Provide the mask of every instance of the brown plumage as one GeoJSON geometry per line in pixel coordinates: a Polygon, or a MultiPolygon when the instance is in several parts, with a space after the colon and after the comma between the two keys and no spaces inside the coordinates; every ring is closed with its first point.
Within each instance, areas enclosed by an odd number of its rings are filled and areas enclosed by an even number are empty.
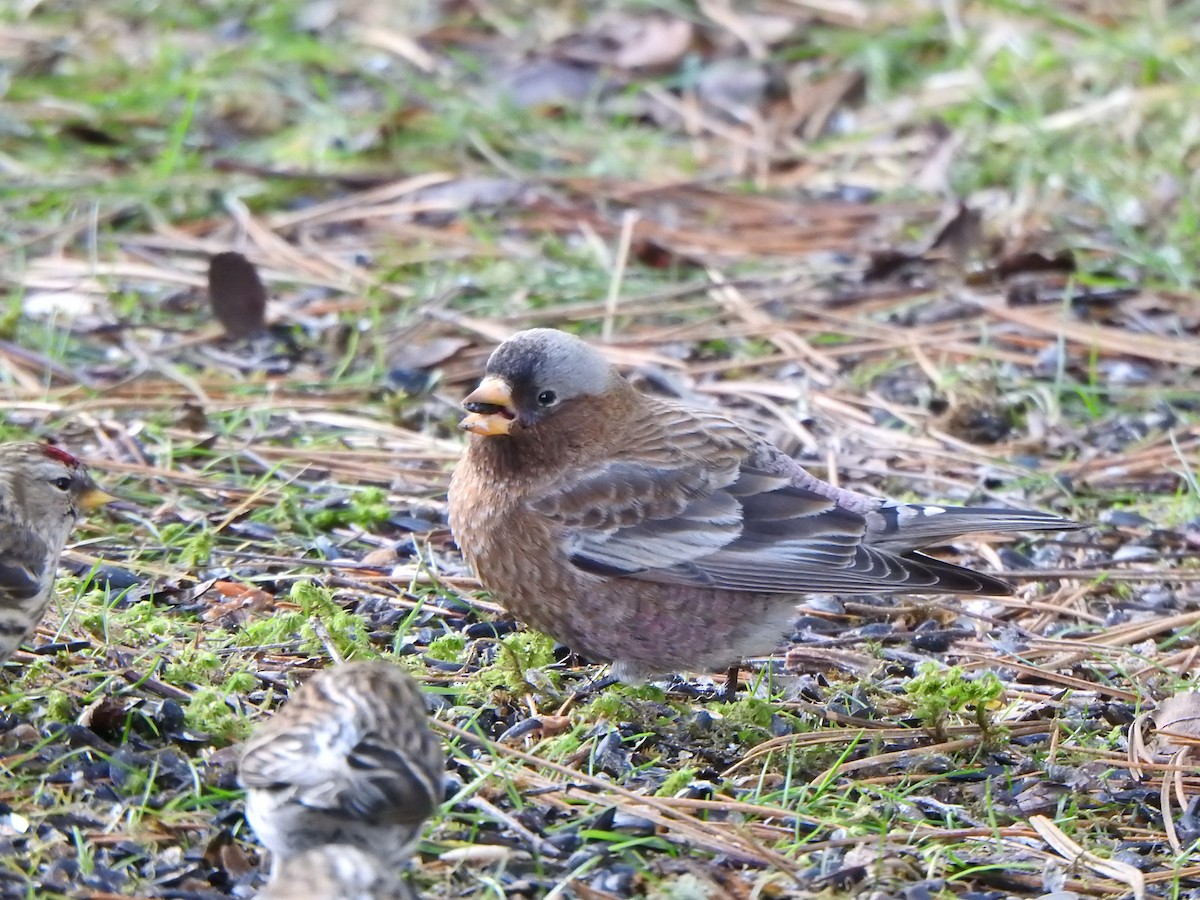
{"type": "Polygon", "coordinates": [[[0,443],[0,663],[4,662],[35,629],[50,604],[60,555],[73,527],[84,514],[114,498],[99,489],[83,463],[57,447],[30,442],[0,443]]]}
{"type": "Polygon", "coordinates": [[[444,760],[441,743],[430,731],[422,692],[413,679],[394,663],[374,661],[341,664],[313,676],[247,741],[239,761],[239,781],[247,789],[246,817],[261,842],[273,853],[273,873],[287,859],[324,844],[344,843],[358,846],[394,870],[410,857],[426,820],[441,802],[444,760]]]}
{"type": "Polygon", "coordinates": [[[789,630],[799,597],[808,593],[1011,593],[1005,581],[920,554],[918,549],[976,531],[1067,530],[1077,525],[1052,514],[1014,510],[889,503],[834,487],[814,477],[776,447],[721,415],[637,392],[595,349],[575,337],[552,329],[532,329],[514,335],[491,354],[482,383],[466,400],[463,427],[474,433],[449,487],[450,524],[461,549],[484,586],[516,616],[591,658],[613,662],[615,674],[627,680],[682,670],[716,670],[776,649],[789,630]]]}
{"type": "Polygon", "coordinates": [[[302,852],[283,861],[264,890],[257,895],[257,900],[415,900],[416,894],[395,872],[380,860],[356,846],[347,844],[328,844],[302,852]]]}

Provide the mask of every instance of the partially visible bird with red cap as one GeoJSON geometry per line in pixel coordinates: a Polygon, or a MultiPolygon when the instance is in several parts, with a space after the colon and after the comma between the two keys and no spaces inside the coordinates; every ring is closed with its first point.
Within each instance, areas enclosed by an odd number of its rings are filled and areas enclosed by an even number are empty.
{"type": "Polygon", "coordinates": [[[67,452],[55,446],[30,442],[0,443],[0,663],[4,662],[35,629],[50,605],[60,554],[75,524],[86,513],[115,499],[97,486],[84,464],[67,452]]]}

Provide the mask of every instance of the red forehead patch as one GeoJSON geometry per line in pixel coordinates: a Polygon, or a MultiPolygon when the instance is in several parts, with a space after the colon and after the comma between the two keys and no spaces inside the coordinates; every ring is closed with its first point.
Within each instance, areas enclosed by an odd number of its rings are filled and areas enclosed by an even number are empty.
{"type": "Polygon", "coordinates": [[[81,465],[78,459],[65,451],[55,446],[49,445],[43,445],[42,450],[47,457],[58,460],[68,466],[77,467],[81,465]]]}

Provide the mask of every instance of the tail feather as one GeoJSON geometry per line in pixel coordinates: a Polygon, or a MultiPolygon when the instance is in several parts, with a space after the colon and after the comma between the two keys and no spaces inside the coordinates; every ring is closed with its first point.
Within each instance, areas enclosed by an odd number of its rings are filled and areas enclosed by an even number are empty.
{"type": "Polygon", "coordinates": [[[1075,530],[1085,526],[1051,513],[1001,508],[969,507],[946,507],[928,504],[888,504],[868,514],[868,530],[865,540],[873,546],[899,553],[933,545],[969,534],[986,532],[1054,531],[1075,530]]]}
{"type": "MultiPolygon", "coordinates": [[[[913,593],[933,593],[978,594],[992,596],[1007,596],[1014,592],[1013,586],[1002,579],[913,551],[903,553],[900,557],[909,569],[916,568],[934,578],[932,585],[922,587],[913,593]]],[[[899,587],[898,591],[903,591],[904,587],[899,587]]]]}

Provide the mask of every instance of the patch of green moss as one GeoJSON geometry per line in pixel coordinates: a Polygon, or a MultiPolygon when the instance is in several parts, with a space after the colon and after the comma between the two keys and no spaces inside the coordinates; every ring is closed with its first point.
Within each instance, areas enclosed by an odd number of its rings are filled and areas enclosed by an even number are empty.
{"type": "Polygon", "coordinates": [[[47,720],[65,723],[73,722],[77,715],[74,702],[70,695],[63,691],[56,689],[52,689],[45,696],[45,716],[47,720]]]}
{"type": "Polygon", "coordinates": [[[122,624],[128,627],[146,630],[155,635],[166,635],[170,630],[170,620],[164,615],[162,610],[150,601],[140,601],[124,609],[113,613],[122,624]]]}
{"type": "Polygon", "coordinates": [[[86,631],[101,638],[141,646],[154,643],[153,639],[171,636],[179,626],[179,619],[171,617],[150,601],[139,601],[124,609],[117,609],[107,604],[99,610],[93,607],[79,616],[78,621],[86,631]]]}
{"type": "Polygon", "coordinates": [[[225,690],[218,688],[205,687],[196,691],[185,709],[185,721],[190,729],[209,735],[218,742],[231,743],[247,738],[254,727],[249,720],[235,713],[227,703],[225,690]]]}
{"type": "Polygon", "coordinates": [[[991,730],[987,711],[1003,697],[1004,685],[993,672],[985,672],[974,678],[968,678],[959,666],[945,667],[931,661],[919,665],[918,674],[906,685],[906,691],[913,704],[913,711],[931,727],[940,730],[950,718],[970,713],[984,732],[991,730]]]}
{"type": "MultiPolygon", "coordinates": [[[[370,643],[369,634],[362,618],[353,613],[338,607],[336,612],[319,617],[326,630],[334,648],[345,660],[360,659],[373,659],[378,655],[370,643]]],[[[324,642],[318,637],[311,621],[306,621],[301,629],[301,634],[307,641],[306,646],[324,648],[324,642]]]]}
{"type": "MultiPolygon", "coordinates": [[[[527,671],[533,669],[544,669],[555,663],[553,638],[536,631],[524,631],[508,635],[501,639],[500,646],[494,663],[480,673],[480,680],[487,687],[505,689],[514,694],[524,693],[530,689],[526,676],[527,671]]],[[[553,685],[557,683],[553,673],[543,672],[553,685]]]]}
{"type": "Polygon", "coordinates": [[[163,680],[169,684],[208,683],[211,674],[219,670],[222,664],[220,656],[212,652],[186,645],[177,647],[174,655],[165,665],[163,671],[163,680]]]}
{"type": "Polygon", "coordinates": [[[745,696],[734,702],[720,705],[716,710],[721,717],[714,722],[714,734],[744,745],[753,746],[769,738],[771,720],[777,709],[766,701],[755,697],[745,696]]]}
{"type": "Polygon", "coordinates": [[[252,672],[246,671],[237,671],[230,674],[223,683],[222,688],[226,693],[233,694],[244,694],[254,689],[258,685],[258,680],[252,672]]]}
{"type": "Polygon", "coordinates": [[[462,634],[452,633],[439,636],[429,643],[427,650],[427,654],[430,658],[455,663],[461,662],[466,645],[466,639],[462,634]]]}
{"type": "Polygon", "coordinates": [[[371,645],[366,627],[361,617],[345,609],[335,602],[330,591],[311,581],[297,581],[290,590],[288,599],[300,607],[300,611],[279,611],[274,615],[245,624],[237,638],[237,645],[251,647],[298,641],[303,652],[316,653],[322,652],[325,646],[314,630],[311,620],[314,616],[320,620],[336,650],[346,659],[373,658],[377,655],[371,645]]]}
{"type": "Polygon", "coordinates": [[[245,623],[236,638],[236,643],[240,646],[252,647],[265,646],[297,640],[301,638],[301,632],[306,620],[305,614],[290,610],[278,610],[270,616],[245,623]]]}
{"type": "Polygon", "coordinates": [[[680,791],[687,787],[695,777],[698,770],[693,767],[684,767],[669,774],[655,792],[654,796],[663,797],[673,797],[680,791]]]}
{"type": "Polygon", "coordinates": [[[23,317],[22,297],[19,291],[13,290],[10,295],[8,302],[0,309],[0,339],[11,340],[16,336],[17,326],[23,317]]]}
{"type": "Polygon", "coordinates": [[[214,535],[206,528],[188,523],[168,523],[162,526],[161,533],[163,544],[171,548],[172,564],[181,569],[191,569],[208,565],[214,542],[214,535]]]}
{"type": "Polygon", "coordinates": [[[272,526],[280,529],[305,535],[313,534],[314,530],[308,514],[303,508],[296,497],[292,494],[284,493],[275,504],[260,511],[254,518],[260,518],[272,526]]]}
{"type": "Polygon", "coordinates": [[[326,530],[352,525],[371,531],[389,519],[392,512],[386,492],[379,488],[370,487],[358,490],[345,504],[322,509],[310,516],[310,520],[313,526],[319,529],[326,530]]]}
{"type": "Polygon", "coordinates": [[[660,687],[648,685],[616,685],[606,690],[592,702],[583,707],[582,712],[586,718],[591,719],[602,717],[616,722],[638,721],[643,718],[646,703],[653,704],[658,708],[665,702],[666,694],[660,687]]]}
{"type": "Polygon", "coordinates": [[[540,674],[533,683],[543,685],[548,693],[555,696],[560,679],[558,673],[549,668],[555,663],[553,639],[537,631],[524,631],[505,636],[500,641],[493,662],[479,671],[465,687],[464,698],[473,702],[486,702],[496,690],[513,695],[522,695],[536,690],[526,675],[535,669],[540,674]]]}
{"type": "Polygon", "coordinates": [[[669,881],[665,881],[656,887],[648,896],[653,900],[710,900],[714,895],[715,888],[712,884],[692,873],[684,873],[669,881]]]}

